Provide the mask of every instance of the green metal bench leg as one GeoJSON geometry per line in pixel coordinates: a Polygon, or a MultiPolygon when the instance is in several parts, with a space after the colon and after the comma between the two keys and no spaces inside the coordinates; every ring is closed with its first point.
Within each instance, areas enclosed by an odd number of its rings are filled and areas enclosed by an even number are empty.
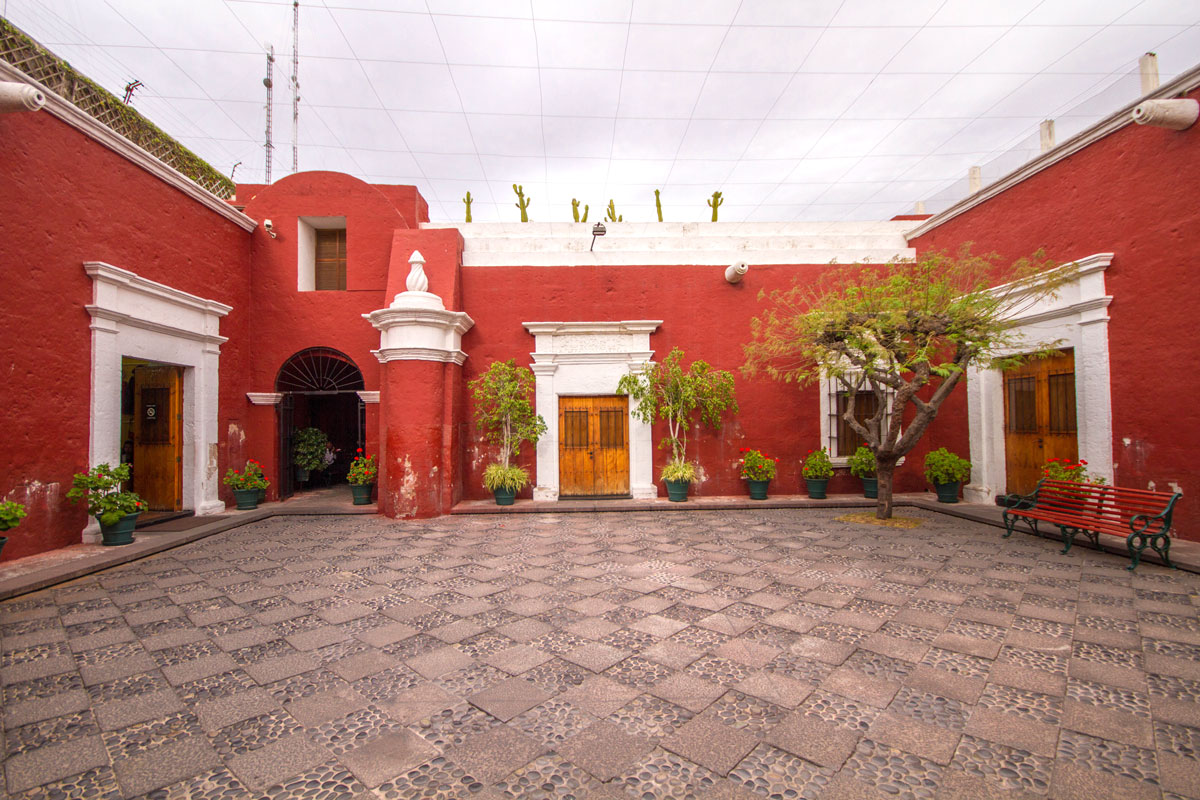
{"type": "Polygon", "coordinates": [[[1062,532],[1063,540],[1065,545],[1061,553],[1066,554],[1071,548],[1074,542],[1074,537],[1078,534],[1079,529],[1059,525],[1059,527],[1062,532]]]}
{"type": "Polygon", "coordinates": [[[1131,563],[1127,570],[1134,571],[1140,562],[1142,552],[1148,546],[1162,558],[1165,565],[1173,570],[1177,567],[1169,560],[1170,536],[1164,532],[1156,534],[1132,533],[1127,538],[1127,545],[1131,558],[1131,563]],[[1134,542],[1135,538],[1137,542],[1136,548],[1134,542]]]}

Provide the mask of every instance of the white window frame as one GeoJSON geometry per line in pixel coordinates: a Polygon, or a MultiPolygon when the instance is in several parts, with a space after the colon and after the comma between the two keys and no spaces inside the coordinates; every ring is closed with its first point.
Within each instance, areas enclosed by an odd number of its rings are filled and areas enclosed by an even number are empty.
{"type": "Polygon", "coordinates": [[[316,291],[315,282],[315,268],[316,230],[347,230],[347,249],[349,240],[346,217],[342,216],[302,216],[297,218],[297,288],[299,292],[316,291]]]}
{"type": "MultiPolygon", "coordinates": [[[[834,467],[847,467],[849,462],[849,456],[835,456],[838,442],[836,428],[831,424],[836,410],[832,407],[832,401],[834,394],[846,391],[839,381],[834,378],[824,378],[820,384],[823,390],[820,397],[821,429],[821,441],[827,449],[830,455],[830,459],[834,467]]],[[[885,420],[890,416],[895,395],[895,391],[890,387],[886,389],[887,405],[885,420]]],[[[869,384],[864,384],[868,387],[859,391],[870,391],[869,384]]],[[[902,456],[897,465],[903,464],[905,460],[902,456]]],[[[851,373],[852,376],[858,373],[851,373]]]]}

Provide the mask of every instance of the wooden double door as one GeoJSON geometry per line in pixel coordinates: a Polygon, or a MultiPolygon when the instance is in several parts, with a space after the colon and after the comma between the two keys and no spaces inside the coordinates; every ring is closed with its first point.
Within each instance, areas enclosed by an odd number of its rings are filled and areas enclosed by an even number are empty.
{"type": "Polygon", "coordinates": [[[559,396],[559,443],[560,497],[628,497],[630,493],[628,433],[628,396],[559,396]]]}
{"type": "Polygon", "coordinates": [[[1043,475],[1044,465],[1052,458],[1078,459],[1078,451],[1074,356],[1073,349],[1067,349],[1050,358],[1035,360],[1004,372],[1005,443],[1007,492],[1026,494],[1032,492],[1043,475]]]}

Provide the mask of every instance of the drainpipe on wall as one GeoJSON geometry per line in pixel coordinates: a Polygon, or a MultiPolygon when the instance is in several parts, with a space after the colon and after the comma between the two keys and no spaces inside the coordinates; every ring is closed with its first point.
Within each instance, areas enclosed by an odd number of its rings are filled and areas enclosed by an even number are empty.
{"type": "Polygon", "coordinates": [[[0,113],[35,111],[40,110],[46,103],[46,97],[44,93],[31,85],[15,82],[0,82],[0,113]]]}

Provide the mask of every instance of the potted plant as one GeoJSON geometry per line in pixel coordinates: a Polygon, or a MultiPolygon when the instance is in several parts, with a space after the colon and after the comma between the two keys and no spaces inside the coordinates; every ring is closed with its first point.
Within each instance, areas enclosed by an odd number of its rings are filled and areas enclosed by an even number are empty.
{"type": "MultiPolygon", "coordinates": [[[[28,515],[24,504],[13,501],[0,502],[0,532],[9,530],[18,526],[21,520],[28,515]]],[[[0,552],[2,550],[7,541],[7,537],[0,535],[0,552]]]]}
{"type": "Polygon", "coordinates": [[[76,473],[73,477],[73,485],[66,495],[73,503],[85,498],[89,514],[96,517],[101,529],[103,545],[110,546],[129,544],[134,541],[133,532],[138,516],[147,506],[135,492],[121,490],[121,484],[130,479],[130,464],[120,464],[115,468],[104,462],[85,473],[76,473]]]}
{"type": "Polygon", "coordinates": [[[327,435],[319,429],[312,427],[297,430],[294,437],[293,448],[293,462],[296,468],[296,480],[300,482],[307,481],[311,471],[324,469],[326,465],[325,456],[329,443],[327,435]]]}
{"type": "Polygon", "coordinates": [[[347,479],[351,487],[354,505],[367,505],[371,503],[372,492],[377,476],[377,466],[373,456],[365,456],[362,448],[358,448],[356,457],[352,461],[348,472],[347,479]]]}
{"type": "Polygon", "coordinates": [[[878,497],[878,482],[876,477],[877,463],[874,453],[867,446],[862,445],[848,458],[848,464],[851,474],[862,479],[864,497],[874,499],[878,497]]]}
{"type": "Polygon", "coordinates": [[[659,476],[666,483],[669,501],[685,502],[689,485],[696,475],[696,465],[685,462],[687,431],[693,413],[698,411],[702,422],[713,429],[718,428],[723,414],[728,411],[736,413],[738,408],[734,395],[733,374],[723,370],[715,370],[704,361],[696,360],[685,371],[682,365],[683,351],[675,347],[666,358],[649,370],[621,376],[616,392],[629,395],[637,402],[630,415],[648,425],[662,419],[667,425],[667,435],[660,443],[660,448],[671,448],[671,457],[659,476]]]}
{"type": "Polygon", "coordinates": [[[245,469],[241,471],[232,468],[228,468],[223,480],[224,485],[232,488],[238,510],[253,510],[257,508],[260,491],[264,491],[268,483],[260,468],[253,466],[258,462],[247,462],[245,469]]]}
{"type": "Polygon", "coordinates": [[[938,503],[957,503],[960,484],[968,479],[971,471],[971,463],[942,447],[929,453],[925,456],[925,478],[936,487],[938,503]]]}
{"type": "Polygon", "coordinates": [[[808,494],[811,499],[825,499],[828,481],[833,473],[832,463],[825,448],[814,451],[809,450],[802,467],[802,473],[806,482],[808,494]]]}
{"type": "Polygon", "coordinates": [[[776,476],[778,459],[765,454],[756,449],[742,448],[743,456],[741,460],[741,477],[747,481],[750,497],[754,500],[766,500],[770,481],[776,476]]]}
{"type": "Polygon", "coordinates": [[[260,485],[257,491],[257,502],[260,504],[266,501],[266,491],[270,484],[270,482],[263,471],[261,463],[254,459],[248,459],[245,468],[245,473],[256,475],[259,480],[260,485]]]}
{"type": "Polygon", "coordinates": [[[530,398],[533,393],[535,382],[532,372],[527,368],[517,366],[515,360],[492,362],[486,372],[469,384],[475,404],[475,419],[486,440],[499,447],[500,460],[486,467],[482,484],[494,494],[496,505],[513,505],[516,495],[529,481],[528,472],[511,462],[513,457],[519,455],[521,442],[535,443],[546,432],[547,426],[542,417],[536,413],[530,398]]]}

